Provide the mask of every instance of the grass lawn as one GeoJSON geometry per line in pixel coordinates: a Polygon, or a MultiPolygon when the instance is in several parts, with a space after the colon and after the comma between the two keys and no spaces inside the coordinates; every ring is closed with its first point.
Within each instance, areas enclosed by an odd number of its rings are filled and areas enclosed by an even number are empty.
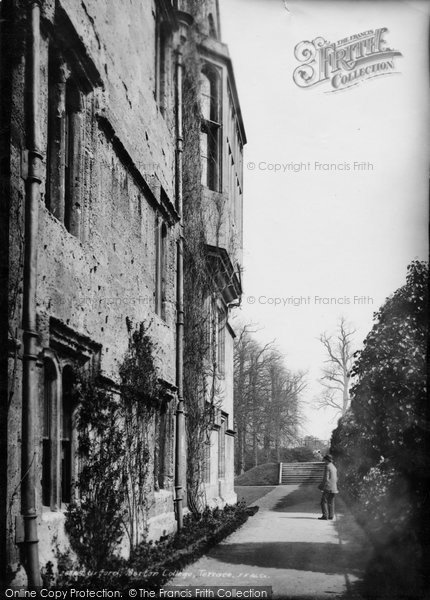
{"type": "Polygon", "coordinates": [[[274,486],[235,486],[235,491],[237,494],[238,501],[245,500],[247,507],[258,499],[264,496],[276,487],[274,486]]]}
{"type": "Polygon", "coordinates": [[[279,476],[279,463],[266,463],[252,468],[235,478],[235,486],[272,486],[278,484],[279,476]]]}

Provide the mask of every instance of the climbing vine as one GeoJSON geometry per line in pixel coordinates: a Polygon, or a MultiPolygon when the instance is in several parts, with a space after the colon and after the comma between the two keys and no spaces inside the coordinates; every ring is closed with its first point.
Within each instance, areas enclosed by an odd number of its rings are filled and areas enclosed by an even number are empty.
{"type": "Polygon", "coordinates": [[[161,402],[162,392],[153,358],[155,353],[153,343],[142,323],[140,327],[132,334],[126,356],[119,370],[121,381],[121,418],[125,443],[122,475],[127,509],[126,513],[125,526],[132,548],[136,547],[142,539],[140,524],[146,521],[147,517],[149,492],[152,488],[152,482],[150,482],[148,469],[150,457],[150,449],[154,443],[150,438],[150,433],[154,425],[154,419],[155,413],[161,402]]]}
{"type": "Polygon", "coordinates": [[[66,527],[72,547],[82,564],[90,569],[99,569],[105,564],[124,535],[128,536],[131,549],[135,548],[143,538],[147,517],[149,492],[152,486],[149,476],[151,437],[155,411],[160,401],[161,391],[153,359],[154,353],[153,344],[143,324],[130,335],[128,350],[119,369],[120,381],[119,394],[99,386],[93,379],[79,381],[74,392],[77,406],[76,424],[78,435],[78,453],[81,464],[76,485],[77,489],[76,500],[69,505],[66,521],[66,527]]]}
{"type": "Polygon", "coordinates": [[[78,441],[78,453],[82,464],[76,485],[78,490],[79,500],[70,504],[66,516],[66,531],[68,532],[71,546],[80,560],[87,568],[94,569],[100,568],[113,551],[123,534],[124,506],[124,496],[122,466],[122,461],[124,454],[124,440],[118,428],[120,405],[117,399],[110,393],[97,387],[93,381],[83,381],[78,384],[76,391],[76,398],[79,402],[77,419],[78,441]]]}
{"type": "Polygon", "coordinates": [[[199,38],[198,27],[195,25],[190,28],[188,42],[184,54],[184,63],[186,67],[183,90],[184,140],[184,171],[183,178],[184,200],[183,212],[184,230],[184,299],[185,321],[184,352],[184,395],[186,403],[187,461],[187,485],[188,507],[196,516],[202,512],[206,503],[204,490],[205,460],[209,452],[210,436],[220,398],[217,376],[217,363],[215,333],[216,322],[212,304],[215,294],[214,274],[210,267],[207,247],[205,217],[201,180],[200,136],[202,120],[200,102],[200,79],[201,65],[196,48],[199,38]]]}

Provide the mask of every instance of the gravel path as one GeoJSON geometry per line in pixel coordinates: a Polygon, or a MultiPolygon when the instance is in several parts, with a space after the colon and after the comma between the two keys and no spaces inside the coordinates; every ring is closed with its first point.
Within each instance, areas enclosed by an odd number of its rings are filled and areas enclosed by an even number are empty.
{"type": "Polygon", "coordinates": [[[371,555],[371,548],[362,530],[339,498],[336,519],[332,521],[319,521],[319,492],[313,487],[278,486],[254,503],[260,507],[256,515],[252,517],[239,529],[215,547],[210,552],[175,576],[168,586],[272,586],[273,597],[278,599],[297,598],[305,599],[316,598],[360,598],[354,590],[371,555]]]}
{"type": "Polygon", "coordinates": [[[236,491],[238,501],[243,500],[245,501],[247,506],[254,504],[258,504],[256,501],[268,493],[276,488],[278,486],[235,486],[235,493],[236,491]]]}

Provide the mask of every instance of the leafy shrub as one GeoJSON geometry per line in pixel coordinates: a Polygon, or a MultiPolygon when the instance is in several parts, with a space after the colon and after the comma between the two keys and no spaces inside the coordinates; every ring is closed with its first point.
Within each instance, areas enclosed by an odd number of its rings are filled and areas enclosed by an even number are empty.
{"type": "Polygon", "coordinates": [[[184,516],[184,527],[180,533],[166,536],[155,542],[150,541],[139,544],[133,551],[129,560],[111,557],[106,562],[104,566],[97,569],[80,568],[74,571],[70,569],[70,564],[65,572],[60,573],[56,583],[56,588],[69,587],[91,589],[113,588],[119,590],[129,587],[156,590],[189,563],[194,561],[212,546],[228,535],[245,522],[250,515],[255,513],[255,509],[248,509],[243,502],[236,505],[228,505],[222,510],[218,508],[212,509],[206,508],[199,518],[191,513],[184,516]]]}
{"type": "Polygon", "coordinates": [[[112,558],[116,547],[126,534],[132,549],[140,541],[147,516],[147,490],[150,485],[148,469],[149,461],[149,433],[153,425],[153,415],[159,403],[161,394],[154,362],[154,347],[142,323],[139,328],[131,334],[128,349],[119,370],[121,381],[118,397],[98,386],[96,380],[79,381],[74,392],[77,405],[76,427],[78,434],[78,453],[81,460],[81,465],[76,484],[77,492],[74,502],[70,503],[66,515],[66,528],[72,549],[77,555],[82,565],[91,570],[99,570],[112,558]]]}
{"type": "Polygon", "coordinates": [[[79,454],[84,463],[80,471],[77,484],[79,499],[69,504],[66,516],[66,528],[72,548],[85,566],[91,569],[101,568],[124,534],[123,524],[124,516],[124,493],[122,483],[121,459],[124,455],[124,441],[122,433],[118,426],[119,406],[109,393],[97,388],[90,382],[82,382],[79,387],[80,402],[77,416],[78,446],[79,454]]]}
{"type": "Polygon", "coordinates": [[[356,502],[355,509],[371,536],[377,548],[377,556],[368,574],[367,582],[375,597],[403,589],[412,597],[419,597],[423,586],[422,572],[426,567],[423,553],[429,533],[429,500],[430,468],[426,451],[429,444],[428,405],[426,390],[426,356],[428,333],[428,263],[414,261],[408,268],[406,284],[394,293],[375,315],[375,324],[364,342],[364,349],[357,353],[353,371],[357,381],[351,391],[351,406],[332,435],[332,451],[339,463],[341,489],[345,489],[356,502]]]}

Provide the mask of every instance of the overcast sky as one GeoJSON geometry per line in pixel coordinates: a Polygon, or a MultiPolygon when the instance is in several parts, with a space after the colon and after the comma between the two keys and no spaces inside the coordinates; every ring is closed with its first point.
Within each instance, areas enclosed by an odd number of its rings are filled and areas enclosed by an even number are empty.
{"type": "MultiPolygon", "coordinates": [[[[318,334],[333,331],[341,314],[357,329],[356,342],[358,348],[372,325],[372,316],[388,295],[404,283],[408,263],[415,258],[427,258],[429,148],[428,139],[428,2],[359,2],[288,0],[286,9],[283,0],[220,0],[223,41],[228,44],[233,62],[248,141],[244,162],[244,297],[239,319],[260,324],[258,336],[262,341],[276,340],[290,368],[308,370],[309,387],[303,398],[310,402],[320,389],[317,382],[324,357],[318,334]],[[352,35],[382,27],[389,29],[384,35],[387,45],[403,55],[394,59],[396,73],[367,80],[334,94],[329,83],[303,90],[294,83],[292,74],[299,64],[293,53],[297,43],[321,36],[332,43],[352,35]],[[314,163],[350,164],[350,170],[319,170],[314,163]],[[289,163],[310,163],[310,168],[295,172],[283,166],[289,163]],[[349,298],[350,304],[317,302],[316,298],[349,298]],[[294,306],[281,299],[310,297],[310,303],[294,306]],[[366,162],[366,170],[353,170],[353,162],[366,162]],[[354,296],[365,297],[364,303],[354,302],[354,296]],[[271,298],[279,298],[282,304],[269,304],[271,298]],[[277,163],[279,171],[268,169],[277,163]]],[[[330,411],[317,411],[307,406],[305,432],[328,439],[335,422],[330,411]]]]}

